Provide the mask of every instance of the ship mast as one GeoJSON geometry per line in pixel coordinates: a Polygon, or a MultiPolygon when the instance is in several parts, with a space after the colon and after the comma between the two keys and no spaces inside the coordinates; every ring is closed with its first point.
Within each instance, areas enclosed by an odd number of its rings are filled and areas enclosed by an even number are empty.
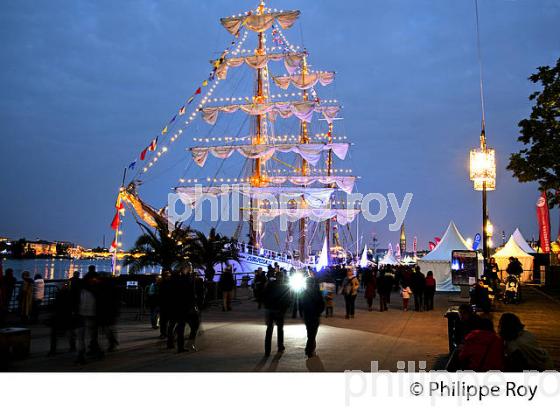
{"type": "MultiPolygon", "coordinates": [[[[327,246],[327,262],[330,267],[331,261],[330,253],[331,243],[331,220],[330,218],[325,221],[325,234],[327,246]]],[[[332,158],[332,149],[329,149],[327,157],[327,176],[329,177],[331,176],[332,158]]],[[[332,144],[333,140],[332,136],[333,128],[333,123],[331,122],[328,126],[328,131],[327,135],[328,143],[332,144]]],[[[332,187],[333,185],[329,183],[328,187],[332,187]]]]}
{"type": "MultiPolygon", "coordinates": [[[[301,218],[299,224],[300,232],[299,245],[300,261],[305,263],[307,259],[307,247],[306,240],[307,218],[301,218]]],[[[307,122],[301,121],[300,143],[305,144],[309,143],[308,129],[307,122]]],[[[306,159],[302,157],[301,160],[301,176],[308,176],[308,164],[306,159]]],[[[308,73],[308,69],[306,56],[304,56],[302,63],[302,79],[305,83],[305,77],[308,73]]],[[[308,89],[303,89],[303,101],[308,101],[308,89]]],[[[302,206],[305,206],[305,202],[302,196],[302,206]]]]}
{"type": "MultiPolygon", "coordinates": [[[[249,224],[250,236],[250,244],[257,248],[261,246],[260,239],[260,226],[258,216],[258,210],[259,204],[258,199],[251,197],[251,207],[249,224]]],[[[254,159],[253,166],[253,172],[250,180],[253,187],[261,187],[263,182],[261,173],[262,165],[261,157],[254,159]]],[[[256,71],[256,91],[254,99],[255,104],[264,102],[263,83],[263,72],[264,68],[258,68],[256,71]]],[[[258,114],[255,119],[255,134],[252,140],[252,145],[259,145],[263,143],[262,136],[262,120],[263,114],[258,114]]],[[[264,45],[264,32],[258,32],[258,47],[256,51],[256,55],[262,55],[266,53],[264,45]]],[[[258,14],[264,14],[264,1],[261,2],[257,10],[258,14]]]]}

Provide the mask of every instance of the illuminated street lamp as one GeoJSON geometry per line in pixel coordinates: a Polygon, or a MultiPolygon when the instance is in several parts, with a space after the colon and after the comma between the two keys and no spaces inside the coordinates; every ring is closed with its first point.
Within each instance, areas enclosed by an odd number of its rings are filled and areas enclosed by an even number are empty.
{"type": "Polygon", "coordinates": [[[488,239],[493,235],[493,225],[488,221],[487,198],[487,191],[495,190],[496,184],[496,168],[495,153],[494,149],[487,148],[484,126],[484,121],[480,139],[480,147],[470,151],[470,180],[473,181],[474,189],[482,192],[483,234],[483,257],[486,262],[489,257],[489,243],[488,239]]]}

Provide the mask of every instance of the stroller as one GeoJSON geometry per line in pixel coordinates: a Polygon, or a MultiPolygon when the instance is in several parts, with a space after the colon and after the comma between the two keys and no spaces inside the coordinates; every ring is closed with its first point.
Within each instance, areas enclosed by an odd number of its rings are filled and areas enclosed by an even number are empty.
{"type": "Polygon", "coordinates": [[[510,274],[507,278],[505,285],[505,289],[504,296],[503,300],[504,304],[511,304],[509,303],[518,304],[521,299],[520,289],[519,278],[515,275],[510,274]]]}

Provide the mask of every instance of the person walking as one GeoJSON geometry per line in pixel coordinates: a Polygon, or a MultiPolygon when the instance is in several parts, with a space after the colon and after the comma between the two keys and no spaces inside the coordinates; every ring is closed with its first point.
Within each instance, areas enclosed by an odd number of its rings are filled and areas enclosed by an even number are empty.
{"type": "MultiPolygon", "coordinates": [[[[308,358],[315,356],[316,344],[316,338],[320,323],[320,317],[325,308],[324,300],[318,284],[312,272],[310,272],[310,276],[306,280],[306,285],[302,292],[301,299],[304,323],[305,323],[307,334],[307,342],[305,348],[305,353],[308,358]]],[[[356,278],[356,286],[359,287],[359,283],[356,278]]]]}
{"type": "Polygon", "coordinates": [[[258,306],[258,309],[261,309],[263,302],[263,293],[267,280],[266,276],[264,272],[260,266],[255,272],[253,282],[253,288],[254,296],[258,306]]]}
{"type": "Polygon", "coordinates": [[[20,288],[19,299],[19,311],[22,322],[25,323],[30,319],[31,315],[33,299],[33,281],[30,277],[30,274],[27,270],[22,273],[22,283],[20,288]]]}
{"type": "Polygon", "coordinates": [[[97,326],[103,333],[108,343],[108,347],[107,351],[111,352],[114,351],[119,344],[115,325],[119,314],[120,296],[119,288],[114,278],[108,277],[100,277],[97,285],[96,308],[97,326]]]}
{"type": "Polygon", "coordinates": [[[169,319],[171,315],[171,302],[172,288],[173,284],[171,280],[171,274],[167,271],[162,271],[162,278],[159,291],[160,295],[160,317],[159,324],[160,334],[159,339],[168,339],[168,329],[169,319]]]}
{"type": "Polygon", "coordinates": [[[78,352],[77,363],[81,364],[85,364],[86,344],[86,335],[89,339],[89,353],[93,356],[100,358],[104,355],[100,348],[98,338],[97,309],[97,302],[96,298],[97,290],[97,274],[94,267],[90,266],[88,272],[84,277],[83,284],[80,290],[80,296],[78,312],[80,321],[78,333],[78,352]]]}
{"type": "Polygon", "coordinates": [[[222,311],[232,311],[231,304],[233,296],[233,291],[235,287],[235,281],[233,275],[232,268],[229,264],[222,273],[220,277],[219,283],[222,294],[223,304],[222,311]]]}
{"type": "Polygon", "coordinates": [[[373,300],[376,296],[377,281],[376,274],[375,270],[369,269],[367,274],[365,276],[366,283],[365,284],[365,290],[364,295],[366,299],[369,311],[373,311],[373,300]]]}
{"type": "Polygon", "coordinates": [[[285,351],[284,340],[284,317],[286,312],[289,308],[291,303],[290,292],[284,280],[284,276],[281,274],[270,277],[263,290],[263,303],[265,310],[265,321],[266,325],[265,344],[265,357],[270,357],[272,341],[272,337],[275,324],[277,329],[277,344],[278,352],[281,353],[285,351]]]}
{"type": "Polygon", "coordinates": [[[147,299],[147,304],[150,310],[150,320],[152,329],[158,329],[158,320],[160,309],[160,297],[159,290],[161,281],[161,277],[157,277],[156,280],[149,285],[146,293],[147,299]]]}
{"type": "Polygon", "coordinates": [[[425,279],[424,275],[421,271],[419,266],[416,266],[411,278],[411,288],[413,293],[414,301],[414,307],[415,311],[421,311],[423,307],[423,298],[425,287],[425,279]]]}
{"type": "Polygon", "coordinates": [[[412,292],[410,288],[407,284],[403,283],[401,283],[401,292],[403,308],[403,311],[408,311],[409,300],[411,295],[412,295],[412,292]]]}
{"type": "Polygon", "coordinates": [[[385,270],[381,270],[377,282],[377,291],[379,296],[380,304],[380,311],[382,312],[388,310],[389,297],[393,286],[393,281],[392,276],[386,274],[385,270]]]}
{"type": "Polygon", "coordinates": [[[426,311],[431,311],[434,307],[434,299],[436,288],[436,281],[433,275],[433,271],[428,271],[426,277],[425,281],[424,298],[424,307],[426,311]]]}
{"type": "Polygon", "coordinates": [[[58,337],[61,336],[68,335],[70,352],[76,352],[76,335],[74,329],[74,307],[72,291],[69,284],[67,282],[59,291],[56,296],[51,317],[49,321],[50,327],[50,348],[47,356],[53,356],[57,354],[57,345],[58,337]]]}
{"type": "Polygon", "coordinates": [[[177,347],[177,352],[180,353],[186,351],[198,351],[195,345],[195,341],[198,330],[200,324],[199,319],[194,278],[190,277],[190,273],[181,275],[177,273],[173,273],[171,279],[170,319],[168,325],[168,333],[167,348],[170,349],[174,348],[174,340],[176,335],[177,347]],[[185,349],[185,327],[188,322],[190,330],[188,339],[189,343],[185,349]]]}
{"type": "Polygon", "coordinates": [[[14,291],[16,284],[16,278],[15,280],[13,269],[9,268],[4,272],[4,276],[2,282],[2,290],[3,304],[2,306],[4,311],[6,312],[9,310],[11,301],[13,297],[14,291]]]}
{"type": "Polygon", "coordinates": [[[348,268],[346,272],[346,276],[342,283],[342,293],[344,297],[345,302],[346,312],[345,319],[354,318],[355,312],[355,302],[360,284],[352,268],[348,268]]]}

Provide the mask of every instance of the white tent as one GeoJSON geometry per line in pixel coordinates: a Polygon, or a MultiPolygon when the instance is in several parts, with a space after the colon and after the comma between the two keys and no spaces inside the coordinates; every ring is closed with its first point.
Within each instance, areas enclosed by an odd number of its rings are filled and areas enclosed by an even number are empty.
{"type": "Polygon", "coordinates": [[[504,246],[493,255],[497,263],[500,270],[505,271],[501,274],[504,275],[509,262],[509,257],[514,257],[519,260],[523,267],[523,272],[521,276],[521,281],[524,282],[532,280],[533,261],[534,257],[525,252],[518,244],[513,234],[504,246]]]}
{"type": "Polygon", "coordinates": [[[529,253],[536,253],[536,251],[528,244],[518,228],[516,228],[516,229],[512,235],[512,236],[516,243],[524,252],[529,253]]]}
{"type": "MultiPolygon", "coordinates": [[[[432,271],[436,282],[436,289],[442,291],[452,291],[458,289],[452,285],[451,270],[451,258],[453,250],[472,250],[459,232],[452,220],[438,245],[432,251],[422,258],[418,260],[418,266],[425,275],[428,271],[432,271]]],[[[483,273],[483,261],[479,258],[479,274],[483,273]]]]}
{"type": "Polygon", "coordinates": [[[380,267],[381,266],[386,265],[399,265],[399,263],[395,258],[391,252],[387,252],[384,256],[379,262],[380,267]]]}

